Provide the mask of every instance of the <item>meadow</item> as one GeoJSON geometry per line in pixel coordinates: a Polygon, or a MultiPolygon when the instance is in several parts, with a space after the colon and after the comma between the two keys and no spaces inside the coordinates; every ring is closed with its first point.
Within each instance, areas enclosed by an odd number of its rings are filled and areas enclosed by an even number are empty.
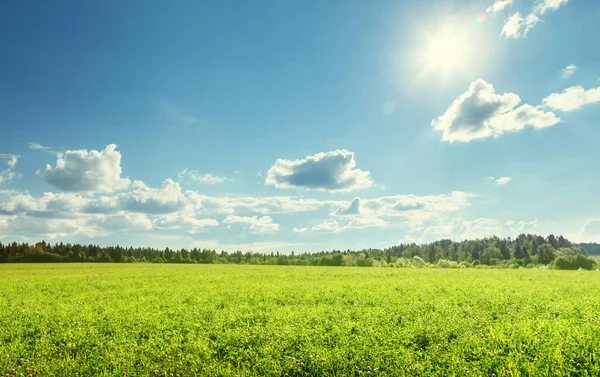
{"type": "Polygon", "coordinates": [[[0,264],[0,375],[111,376],[421,376],[600,376],[600,273],[596,271],[566,271],[523,269],[410,269],[225,265],[139,264],[0,264]]]}

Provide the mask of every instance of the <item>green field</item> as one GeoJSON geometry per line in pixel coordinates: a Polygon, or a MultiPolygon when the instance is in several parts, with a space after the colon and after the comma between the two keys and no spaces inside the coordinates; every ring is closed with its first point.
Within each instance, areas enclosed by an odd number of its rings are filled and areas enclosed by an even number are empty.
{"type": "Polygon", "coordinates": [[[89,375],[212,376],[340,376],[344,375],[431,376],[509,376],[543,375],[564,376],[600,376],[600,272],[594,271],[439,269],[343,268],[327,267],[125,264],[0,265],[0,375],[89,375]]]}

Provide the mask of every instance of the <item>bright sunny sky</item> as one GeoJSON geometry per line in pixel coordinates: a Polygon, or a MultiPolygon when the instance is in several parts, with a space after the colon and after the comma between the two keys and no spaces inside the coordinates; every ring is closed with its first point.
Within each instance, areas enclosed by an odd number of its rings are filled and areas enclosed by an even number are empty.
{"type": "Polygon", "coordinates": [[[600,136],[600,2],[594,0],[363,1],[359,0],[295,1],[109,1],[6,1],[0,3],[0,129],[0,242],[41,241],[184,248],[295,252],[338,249],[381,248],[404,242],[424,242],[445,238],[457,240],[494,235],[505,237],[522,233],[561,234],[574,241],[600,241],[600,153],[596,143],[600,136]]]}

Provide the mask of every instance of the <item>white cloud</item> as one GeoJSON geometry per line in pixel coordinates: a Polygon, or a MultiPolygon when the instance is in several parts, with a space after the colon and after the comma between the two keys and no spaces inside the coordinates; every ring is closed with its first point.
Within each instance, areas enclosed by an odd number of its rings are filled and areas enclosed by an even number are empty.
{"type": "Polygon", "coordinates": [[[337,220],[332,221],[329,221],[327,220],[317,225],[312,227],[312,231],[315,232],[319,231],[332,232],[338,232],[344,229],[340,226],[337,220]]]}
{"type": "Polygon", "coordinates": [[[79,234],[92,235],[88,226],[86,226],[85,221],[80,219],[52,219],[27,216],[23,214],[7,216],[0,215],[0,234],[6,234],[12,237],[20,237],[28,239],[37,238],[50,239],[63,238],[79,234]]]}
{"type": "Polygon", "coordinates": [[[91,221],[97,226],[108,232],[102,232],[106,235],[115,232],[127,232],[139,230],[140,231],[147,231],[153,229],[153,224],[146,214],[139,213],[125,213],[120,215],[100,216],[96,217],[97,221],[91,221]]]}
{"type": "Polygon", "coordinates": [[[262,214],[274,214],[304,212],[314,211],[336,202],[330,201],[322,201],[310,198],[297,198],[286,196],[258,197],[218,197],[202,195],[194,191],[187,191],[185,194],[195,207],[210,212],[233,214],[237,210],[247,210],[262,214]]]}
{"type": "Polygon", "coordinates": [[[501,31],[501,35],[505,36],[505,38],[520,38],[521,34],[520,30],[523,25],[524,21],[523,17],[521,16],[519,12],[515,12],[514,14],[510,16],[503,27],[501,31]]]}
{"type": "Polygon", "coordinates": [[[273,185],[277,188],[290,188],[313,189],[323,191],[351,191],[371,187],[373,182],[370,176],[370,172],[357,169],[353,153],[346,150],[337,150],[324,153],[319,153],[312,156],[308,156],[304,159],[292,160],[278,159],[267,173],[265,184],[273,185]]]}
{"type": "Polygon", "coordinates": [[[390,222],[377,217],[357,217],[342,225],[336,220],[331,221],[327,220],[323,222],[312,227],[312,232],[339,232],[343,231],[347,229],[360,229],[374,227],[383,227],[388,226],[390,222]]]}
{"type": "Polygon", "coordinates": [[[589,236],[596,237],[600,236],[600,219],[589,219],[585,224],[583,228],[581,233],[585,236],[589,236]]]}
{"type": "Polygon", "coordinates": [[[210,173],[202,174],[199,173],[198,170],[189,170],[185,169],[178,174],[179,181],[187,178],[203,183],[214,184],[223,182],[228,181],[232,179],[223,177],[216,176],[210,173]]]}
{"type": "Polygon", "coordinates": [[[556,110],[567,112],[577,110],[586,105],[600,102],[600,87],[594,88],[587,90],[580,86],[574,86],[564,90],[562,93],[553,93],[543,99],[542,103],[543,105],[556,110]]]}
{"type": "Polygon", "coordinates": [[[519,12],[516,12],[509,17],[502,29],[501,34],[506,38],[515,38],[526,37],[530,30],[534,28],[539,22],[544,22],[538,17],[543,14],[548,10],[557,10],[561,5],[566,4],[569,0],[543,0],[534,5],[532,12],[523,18],[519,12]]]}
{"type": "Polygon", "coordinates": [[[571,64],[567,66],[561,71],[561,77],[564,79],[571,77],[575,72],[577,68],[575,65],[571,64]]]}
{"type": "Polygon", "coordinates": [[[34,143],[30,142],[29,144],[28,142],[29,149],[36,150],[40,150],[60,157],[64,154],[62,152],[56,151],[50,147],[41,145],[42,144],[34,143]]]}
{"type": "Polygon", "coordinates": [[[424,228],[422,235],[429,239],[452,239],[458,241],[462,240],[488,237],[495,235],[500,237],[513,236],[523,233],[528,233],[532,232],[536,229],[538,224],[537,219],[529,222],[523,221],[516,222],[511,220],[504,222],[496,219],[484,218],[480,218],[473,220],[467,220],[463,218],[457,218],[449,221],[443,220],[436,224],[424,228]]]}
{"type": "Polygon", "coordinates": [[[294,227],[293,230],[294,233],[304,233],[308,231],[309,229],[305,227],[301,228],[294,227]]]}
{"type": "Polygon", "coordinates": [[[142,182],[138,181],[134,182],[134,186],[138,186],[138,188],[132,191],[120,195],[120,200],[122,208],[133,212],[138,212],[152,214],[163,214],[176,212],[184,208],[187,203],[186,197],[182,192],[179,184],[169,178],[162,182],[161,187],[156,189],[148,187],[142,182]]]}
{"type": "Polygon", "coordinates": [[[512,4],[513,4],[514,0],[496,0],[493,4],[486,9],[486,12],[499,12],[506,8],[508,6],[512,4]]]}
{"type": "Polygon", "coordinates": [[[195,234],[203,232],[206,228],[219,226],[219,222],[215,219],[207,218],[197,218],[191,213],[180,212],[178,213],[166,215],[157,217],[153,222],[156,227],[162,229],[188,229],[188,233],[195,234]]]}
{"type": "Polygon", "coordinates": [[[254,216],[244,216],[228,215],[223,221],[224,224],[247,224],[249,229],[250,233],[255,234],[267,234],[275,232],[279,230],[280,225],[272,222],[272,218],[269,216],[264,216],[260,217],[254,216]]]}
{"type": "Polygon", "coordinates": [[[493,180],[495,185],[499,185],[502,186],[508,184],[513,179],[510,177],[501,177],[497,178],[493,177],[489,177],[489,179],[493,180]]]}
{"type": "Polygon", "coordinates": [[[546,112],[537,107],[533,107],[526,104],[514,109],[521,101],[518,95],[513,93],[496,94],[494,86],[480,79],[471,83],[468,91],[460,95],[450,106],[445,113],[432,121],[432,125],[435,130],[442,131],[442,140],[450,142],[466,142],[482,138],[497,137],[505,132],[521,130],[527,126],[538,128],[548,127],[559,123],[560,119],[550,112],[546,112]]]}
{"type": "Polygon", "coordinates": [[[15,170],[14,170],[18,161],[19,155],[11,154],[0,153],[0,159],[8,160],[6,162],[8,168],[0,171],[0,184],[12,181],[12,180],[16,175],[15,170]]]}
{"type": "Polygon", "coordinates": [[[534,6],[534,12],[539,13],[537,14],[543,15],[546,11],[551,10],[555,11],[556,10],[561,6],[567,3],[569,1],[567,0],[543,0],[539,2],[534,6]]]}
{"type": "Polygon", "coordinates": [[[343,216],[349,216],[358,215],[361,211],[361,209],[360,198],[356,198],[352,200],[352,201],[348,206],[344,206],[340,207],[333,212],[332,211],[332,215],[343,216]]]}
{"type": "Polygon", "coordinates": [[[59,189],[66,191],[94,193],[95,192],[111,192],[124,189],[128,187],[130,183],[129,179],[121,177],[121,165],[120,167],[121,156],[120,152],[116,151],[117,145],[111,144],[101,151],[91,150],[70,150],[57,157],[55,168],[48,164],[43,172],[46,181],[59,189]]]}

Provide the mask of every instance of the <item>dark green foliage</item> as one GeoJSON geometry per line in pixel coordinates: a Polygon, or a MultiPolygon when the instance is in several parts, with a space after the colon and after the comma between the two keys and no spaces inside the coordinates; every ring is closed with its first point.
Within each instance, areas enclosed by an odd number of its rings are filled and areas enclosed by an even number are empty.
{"type": "Polygon", "coordinates": [[[595,269],[596,265],[595,261],[585,256],[581,255],[576,255],[572,256],[561,256],[555,259],[553,263],[557,269],[568,270],[576,270],[580,269],[590,270],[595,269]]]}
{"type": "MultiPolygon", "coordinates": [[[[236,251],[231,253],[224,251],[218,252],[213,249],[185,249],[178,250],[113,246],[105,247],[94,245],[65,244],[61,242],[53,246],[43,241],[33,245],[16,243],[0,245],[0,263],[13,262],[105,262],[125,263],[148,262],[160,263],[245,264],[334,266],[350,266],[367,267],[398,266],[397,261],[402,258],[409,262],[415,255],[431,265],[436,265],[439,260],[471,263],[499,267],[547,265],[552,263],[558,256],[583,256],[582,262],[587,255],[583,248],[573,244],[561,236],[557,237],[551,235],[546,238],[529,234],[521,234],[515,240],[494,237],[456,242],[446,239],[420,245],[414,244],[403,244],[384,249],[345,250],[336,250],[313,253],[293,253],[289,255],[277,253],[261,253],[236,251]]],[[[586,266],[593,265],[593,261],[586,261],[586,266]]]]}
{"type": "Polygon", "coordinates": [[[580,243],[580,244],[575,245],[582,248],[590,255],[600,255],[600,244],[598,243],[580,243]]]}

